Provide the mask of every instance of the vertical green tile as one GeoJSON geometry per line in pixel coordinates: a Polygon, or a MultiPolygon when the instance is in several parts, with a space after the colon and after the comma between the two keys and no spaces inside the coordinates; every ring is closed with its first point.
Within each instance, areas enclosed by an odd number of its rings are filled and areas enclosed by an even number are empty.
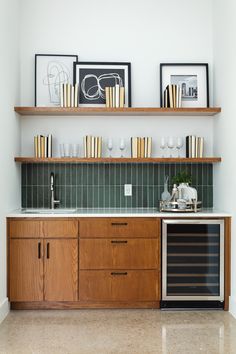
{"type": "Polygon", "coordinates": [[[93,184],[94,186],[98,186],[100,183],[100,176],[99,172],[100,166],[99,164],[94,164],[93,167],[93,184]]]}
{"type": "Polygon", "coordinates": [[[22,186],[21,191],[21,205],[23,208],[27,208],[27,188],[26,186],[22,186]]]}
{"type": "Polygon", "coordinates": [[[26,186],[27,184],[27,164],[22,164],[21,169],[21,184],[22,186],[26,186]]]}
{"type": "Polygon", "coordinates": [[[98,204],[100,208],[105,208],[105,187],[103,186],[99,186],[98,188],[98,192],[99,204],[98,204]]]}
{"type": "Polygon", "coordinates": [[[83,187],[79,186],[77,186],[76,189],[76,200],[77,202],[76,207],[78,208],[82,208],[84,207],[83,202],[83,187]]]}
{"type": "Polygon", "coordinates": [[[82,185],[86,186],[87,184],[88,186],[88,164],[83,164],[82,167],[82,185]]]}
{"type": "Polygon", "coordinates": [[[81,164],[77,164],[76,167],[76,184],[77,186],[81,186],[83,182],[82,183],[83,179],[83,165],[81,164]]]}
{"type": "Polygon", "coordinates": [[[37,186],[38,184],[38,164],[35,164],[34,168],[33,166],[32,175],[32,184],[33,186],[37,186]]]}
{"type": "Polygon", "coordinates": [[[127,163],[126,166],[126,184],[131,184],[132,178],[132,173],[131,175],[132,171],[132,165],[129,163],[127,163]]]}
{"type": "Polygon", "coordinates": [[[120,186],[121,182],[121,164],[115,164],[115,176],[116,186],[120,186]]]}
{"type": "Polygon", "coordinates": [[[72,185],[72,171],[71,164],[66,164],[65,167],[65,185],[68,186],[72,185]]]}
{"type": "Polygon", "coordinates": [[[203,164],[198,164],[197,174],[198,184],[198,185],[202,185],[203,183],[203,164]]]}
{"type": "Polygon", "coordinates": [[[43,205],[44,203],[44,208],[50,208],[50,190],[48,186],[44,186],[43,188],[44,198],[43,205]]]}
{"type": "Polygon", "coordinates": [[[115,168],[115,164],[110,164],[109,169],[109,184],[113,186],[116,184],[116,175],[115,168]]]}
{"type": "Polygon", "coordinates": [[[109,194],[110,193],[109,186],[106,185],[104,189],[105,194],[104,195],[104,204],[105,208],[109,208],[110,199],[109,194]]]}

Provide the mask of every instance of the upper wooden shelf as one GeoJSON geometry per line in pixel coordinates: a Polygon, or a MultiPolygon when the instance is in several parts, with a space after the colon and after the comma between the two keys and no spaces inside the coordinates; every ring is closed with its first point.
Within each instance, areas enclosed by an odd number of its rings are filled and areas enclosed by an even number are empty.
{"type": "Polygon", "coordinates": [[[85,108],[87,107],[72,108],[50,107],[14,107],[14,110],[19,114],[23,116],[64,116],[186,116],[213,116],[221,112],[221,108],[217,107],[207,108],[174,108],[176,109],[168,108],[142,107],[120,108],[99,108],[93,107],[85,108]]]}
{"type": "Polygon", "coordinates": [[[24,157],[15,157],[15,162],[26,163],[216,163],[221,162],[221,157],[215,157],[193,158],[136,158],[80,158],[61,158],[57,157],[51,158],[46,158],[24,157]]]}

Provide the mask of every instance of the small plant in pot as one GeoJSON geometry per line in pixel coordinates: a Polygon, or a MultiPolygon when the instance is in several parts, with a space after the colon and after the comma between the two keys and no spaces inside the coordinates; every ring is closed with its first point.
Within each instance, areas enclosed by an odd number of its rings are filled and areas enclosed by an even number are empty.
{"type": "Polygon", "coordinates": [[[186,201],[197,200],[197,191],[195,188],[189,187],[189,183],[190,185],[192,182],[192,178],[190,174],[186,171],[180,171],[177,175],[172,178],[172,183],[177,186],[178,186],[178,189],[179,199],[182,199],[186,201]]]}
{"type": "Polygon", "coordinates": [[[192,178],[190,174],[186,171],[181,171],[175,175],[172,179],[172,183],[178,185],[183,184],[183,183],[188,185],[192,183],[192,178]]]}

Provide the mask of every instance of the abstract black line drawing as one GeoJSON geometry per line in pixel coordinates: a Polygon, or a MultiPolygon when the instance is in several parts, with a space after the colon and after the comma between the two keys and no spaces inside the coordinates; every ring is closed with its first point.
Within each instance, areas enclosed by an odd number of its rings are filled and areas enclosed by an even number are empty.
{"type": "Polygon", "coordinates": [[[49,107],[54,106],[60,106],[60,88],[62,83],[73,83],[73,63],[78,60],[78,56],[74,55],[70,55],[36,54],[35,57],[35,106],[45,106],[49,107]]]}
{"type": "Polygon", "coordinates": [[[43,79],[43,85],[47,86],[48,90],[49,99],[52,104],[59,105],[60,101],[60,86],[61,84],[70,82],[71,80],[69,68],[64,64],[58,61],[52,61],[48,63],[47,67],[47,71],[46,75],[43,79]]]}
{"type": "Polygon", "coordinates": [[[112,87],[117,84],[125,88],[125,107],[131,107],[131,63],[121,63],[117,62],[113,63],[107,62],[78,62],[74,64],[74,84],[79,84],[79,105],[89,107],[101,107],[105,106],[105,87],[112,87]]]}
{"type": "Polygon", "coordinates": [[[105,99],[105,89],[107,80],[112,81],[114,82],[109,86],[114,86],[117,84],[123,87],[123,81],[119,74],[115,73],[111,73],[109,74],[103,74],[97,77],[97,76],[93,74],[89,74],[84,77],[81,83],[81,89],[82,93],[87,100],[93,101],[99,98],[105,99]],[[91,79],[95,81],[95,85],[89,86],[89,81],[90,83],[91,79]]]}

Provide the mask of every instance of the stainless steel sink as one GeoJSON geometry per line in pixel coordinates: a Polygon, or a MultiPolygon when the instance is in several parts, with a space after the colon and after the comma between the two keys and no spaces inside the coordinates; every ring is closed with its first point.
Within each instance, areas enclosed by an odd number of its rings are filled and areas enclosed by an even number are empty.
{"type": "Polygon", "coordinates": [[[26,209],[22,209],[22,212],[26,214],[69,214],[74,213],[78,210],[77,209],[67,208],[63,209],[63,208],[54,209],[38,208],[24,208],[26,209]]]}

